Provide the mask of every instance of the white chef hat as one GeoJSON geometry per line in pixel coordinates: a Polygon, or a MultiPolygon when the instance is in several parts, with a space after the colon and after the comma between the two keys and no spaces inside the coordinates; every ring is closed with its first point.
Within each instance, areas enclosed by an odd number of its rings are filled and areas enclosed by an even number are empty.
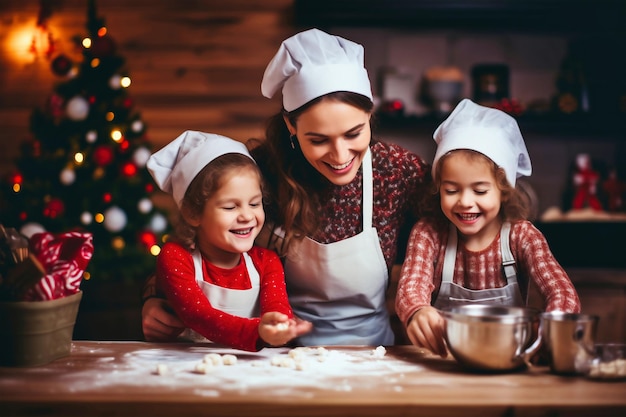
{"type": "Polygon", "coordinates": [[[326,33],[318,29],[311,29],[299,33],[283,41],[278,51],[266,68],[261,85],[262,94],[267,98],[271,98],[282,88],[284,110],[292,111],[312,100],[328,93],[339,91],[347,91],[361,94],[372,99],[372,93],[367,71],[364,67],[364,49],[361,45],[346,39],[326,33]]]}
{"type": "Polygon", "coordinates": [[[507,179],[511,185],[515,187],[516,179],[522,176],[529,176],[532,171],[530,158],[519,127],[515,119],[503,111],[479,105],[468,99],[463,99],[445,121],[435,130],[433,137],[437,146],[432,168],[433,178],[435,175],[439,159],[448,152],[458,149],[470,149],[481,153],[489,158],[505,171],[507,179]]]}
{"type": "Polygon", "coordinates": [[[196,131],[186,131],[150,157],[146,166],[157,184],[162,190],[172,195],[179,208],[188,186],[200,171],[210,162],[220,156],[230,153],[237,153],[245,155],[253,159],[244,144],[224,136],[196,131]]]}

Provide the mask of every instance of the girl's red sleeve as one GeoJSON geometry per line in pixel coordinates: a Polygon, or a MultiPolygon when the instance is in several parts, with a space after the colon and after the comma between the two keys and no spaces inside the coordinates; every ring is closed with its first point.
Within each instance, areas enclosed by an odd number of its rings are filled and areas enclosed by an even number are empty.
{"type": "Polygon", "coordinates": [[[260,344],[258,330],[260,318],[246,318],[235,316],[213,308],[206,296],[195,281],[195,270],[191,253],[176,243],[168,242],[163,247],[157,259],[157,285],[166,295],[176,313],[185,325],[215,343],[227,345],[237,349],[249,351],[257,351],[260,344]]]}

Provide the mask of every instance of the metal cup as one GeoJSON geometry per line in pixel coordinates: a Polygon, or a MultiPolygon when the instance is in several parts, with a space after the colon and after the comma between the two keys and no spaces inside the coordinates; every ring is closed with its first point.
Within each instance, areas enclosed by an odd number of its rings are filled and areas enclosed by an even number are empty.
{"type": "Polygon", "coordinates": [[[539,337],[547,351],[551,372],[559,374],[578,374],[582,372],[581,364],[587,363],[594,354],[594,347],[597,328],[598,316],[585,314],[578,314],[558,312],[547,312],[540,315],[539,337]]]}

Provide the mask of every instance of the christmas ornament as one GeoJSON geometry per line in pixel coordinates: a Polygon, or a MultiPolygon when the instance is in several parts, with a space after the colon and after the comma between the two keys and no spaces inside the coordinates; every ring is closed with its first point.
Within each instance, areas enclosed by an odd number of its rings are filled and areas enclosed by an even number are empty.
{"type": "Polygon", "coordinates": [[[41,233],[45,232],[45,229],[41,224],[33,222],[30,222],[23,225],[20,230],[20,233],[27,238],[30,239],[34,234],[41,233]]]}
{"type": "Polygon", "coordinates": [[[93,220],[93,215],[90,213],[86,211],[81,214],[80,219],[82,224],[87,225],[91,224],[93,220]]]}
{"type": "Polygon", "coordinates": [[[89,113],[89,105],[88,101],[84,98],[80,96],[75,96],[67,102],[66,107],[66,113],[69,118],[74,121],[80,121],[86,119],[89,113]]]}
{"type": "Polygon", "coordinates": [[[65,208],[65,204],[61,199],[57,198],[51,198],[46,204],[43,211],[44,216],[53,219],[63,214],[65,208]]]}
{"type": "Polygon", "coordinates": [[[151,155],[151,153],[148,149],[144,147],[139,147],[141,148],[136,149],[132,157],[133,162],[139,167],[141,168],[145,167],[146,164],[148,160],[151,155]]]}
{"type": "Polygon", "coordinates": [[[109,87],[114,90],[117,90],[121,88],[121,76],[117,74],[114,74],[109,80],[109,87]]]}
{"type": "Polygon", "coordinates": [[[123,230],[127,223],[127,217],[125,212],[120,208],[116,206],[112,206],[104,212],[104,227],[110,232],[114,233],[123,230]]]}
{"type": "Polygon", "coordinates": [[[136,133],[138,133],[142,131],[144,127],[144,125],[142,121],[140,120],[135,120],[131,125],[131,130],[136,133]]]}
{"type": "Polygon", "coordinates": [[[72,68],[73,63],[66,55],[62,54],[52,60],[51,65],[52,70],[55,75],[60,76],[64,76],[68,74],[72,68]]]}
{"type": "Polygon", "coordinates": [[[150,248],[157,243],[157,239],[156,235],[152,232],[147,230],[143,231],[139,234],[139,242],[144,246],[149,249],[150,248]]]}
{"type": "Polygon", "coordinates": [[[149,213],[152,209],[153,205],[151,200],[147,198],[144,198],[139,201],[137,206],[139,212],[145,214],[149,213]]]}
{"type": "Polygon", "coordinates": [[[122,175],[126,177],[131,177],[137,174],[137,166],[135,165],[131,162],[127,162],[122,165],[121,170],[122,175]]]}
{"type": "Polygon", "coordinates": [[[105,166],[110,164],[113,161],[114,153],[110,146],[104,145],[100,145],[94,150],[93,155],[93,159],[95,163],[99,166],[105,166]]]}
{"type": "Polygon", "coordinates": [[[95,143],[97,139],[97,132],[93,130],[89,130],[91,131],[88,131],[85,137],[87,143],[95,143]]]}
{"type": "Polygon", "coordinates": [[[60,182],[64,185],[68,186],[74,183],[76,178],[76,175],[74,170],[70,168],[66,168],[61,171],[60,176],[60,182]]]}
{"type": "Polygon", "coordinates": [[[150,230],[151,230],[156,233],[160,233],[164,231],[166,229],[167,225],[167,220],[162,214],[158,213],[156,213],[152,218],[150,221],[149,226],[150,230]]]}

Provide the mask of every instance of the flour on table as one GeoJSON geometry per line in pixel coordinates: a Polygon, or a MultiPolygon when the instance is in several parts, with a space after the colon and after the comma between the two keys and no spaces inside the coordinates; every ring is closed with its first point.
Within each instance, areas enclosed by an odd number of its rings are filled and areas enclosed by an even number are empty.
{"type": "MultiPolygon", "coordinates": [[[[315,396],[326,391],[349,391],[355,387],[377,391],[381,389],[392,391],[394,386],[408,375],[422,372],[424,368],[416,362],[384,354],[383,348],[369,349],[353,349],[345,347],[332,347],[266,348],[258,352],[249,352],[207,344],[189,344],[167,345],[141,348],[115,358],[104,353],[99,360],[95,370],[84,371],[78,370],[65,378],[67,383],[58,385],[55,390],[70,392],[87,392],[97,390],[104,386],[114,386],[122,390],[155,386],[184,388],[195,395],[206,397],[221,395],[226,392],[270,392],[271,396],[292,395],[297,391],[298,395],[315,396]],[[303,387],[307,390],[297,390],[303,387]]],[[[81,355],[80,347],[76,354],[81,355]]]]}

